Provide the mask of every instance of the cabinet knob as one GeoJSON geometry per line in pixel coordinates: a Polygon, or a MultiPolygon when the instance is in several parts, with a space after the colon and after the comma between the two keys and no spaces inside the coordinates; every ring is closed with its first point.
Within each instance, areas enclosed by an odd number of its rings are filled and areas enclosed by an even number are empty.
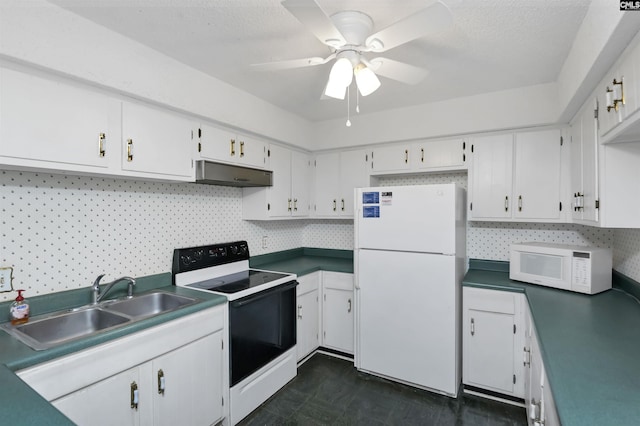
{"type": "Polygon", "coordinates": [[[127,161],[129,162],[133,161],[133,141],[132,139],[128,139],[127,142],[127,161]]]}
{"type": "Polygon", "coordinates": [[[105,133],[99,133],[98,147],[99,149],[99,157],[104,157],[105,155],[104,140],[105,142],[106,137],[105,133]]]}
{"type": "Polygon", "coordinates": [[[130,398],[131,408],[137,410],[138,408],[139,399],[139,395],[138,386],[136,382],[135,381],[131,383],[130,388],[130,398]]]}

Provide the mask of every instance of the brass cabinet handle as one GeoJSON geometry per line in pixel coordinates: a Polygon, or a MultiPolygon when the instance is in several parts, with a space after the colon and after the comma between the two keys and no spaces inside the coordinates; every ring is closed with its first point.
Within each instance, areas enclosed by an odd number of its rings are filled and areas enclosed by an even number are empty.
{"type": "Polygon", "coordinates": [[[235,139],[230,139],[230,155],[233,156],[235,155],[235,139]]]}
{"type": "Polygon", "coordinates": [[[245,145],[244,141],[241,141],[240,144],[240,157],[244,157],[244,143],[245,145]]]}
{"type": "Polygon", "coordinates": [[[98,140],[99,155],[100,157],[104,157],[105,155],[104,142],[106,138],[106,137],[105,133],[99,133],[99,142],[98,140]]]}
{"type": "Polygon", "coordinates": [[[333,211],[336,211],[337,209],[337,202],[335,198],[333,201],[333,211]]]}
{"type": "Polygon", "coordinates": [[[345,211],[345,202],[344,198],[342,199],[341,200],[341,210],[344,211],[345,211]]]}
{"type": "Polygon", "coordinates": [[[164,373],[162,369],[159,369],[157,373],[157,377],[158,381],[157,383],[158,389],[158,394],[160,394],[164,396],[165,388],[165,380],[164,373]]]}
{"type": "Polygon", "coordinates": [[[505,196],[505,212],[509,211],[508,210],[509,205],[509,201],[508,196],[505,196]]]}
{"type": "Polygon", "coordinates": [[[408,163],[408,150],[405,150],[405,163],[408,163]]]}
{"type": "Polygon", "coordinates": [[[291,204],[292,200],[290,197],[288,200],[288,211],[291,212],[292,210],[292,208],[291,204]]]}
{"type": "Polygon", "coordinates": [[[519,195],[518,200],[518,211],[522,212],[522,197],[523,196],[519,195]]]}
{"type": "Polygon", "coordinates": [[[130,396],[131,408],[138,410],[139,396],[138,386],[135,381],[131,383],[130,388],[130,396]]]}
{"type": "Polygon", "coordinates": [[[294,198],[293,203],[293,210],[295,211],[299,210],[297,208],[297,199],[294,198]]]}
{"type": "Polygon", "coordinates": [[[423,164],[424,160],[424,148],[421,148],[421,161],[423,164]]]}
{"type": "Polygon", "coordinates": [[[348,299],[348,313],[351,313],[352,309],[352,300],[350,299],[348,299]]]}
{"type": "Polygon", "coordinates": [[[132,150],[133,145],[133,141],[132,139],[128,139],[127,142],[127,161],[129,162],[133,161],[133,154],[132,150]]]}

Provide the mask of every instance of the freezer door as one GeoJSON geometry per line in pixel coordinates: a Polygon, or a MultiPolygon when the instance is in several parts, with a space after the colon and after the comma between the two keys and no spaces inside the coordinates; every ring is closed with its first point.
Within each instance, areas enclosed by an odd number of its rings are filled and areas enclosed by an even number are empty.
{"type": "Polygon", "coordinates": [[[456,209],[456,187],[452,183],[442,185],[434,185],[366,188],[357,190],[356,231],[356,248],[408,251],[455,254],[456,218],[461,215],[456,209]]]}
{"type": "Polygon", "coordinates": [[[417,253],[406,253],[361,250],[357,252],[359,288],[357,292],[358,302],[357,320],[358,340],[356,356],[360,370],[414,384],[455,396],[460,382],[460,347],[456,330],[459,323],[459,304],[460,288],[455,277],[455,257],[451,256],[417,253]]]}

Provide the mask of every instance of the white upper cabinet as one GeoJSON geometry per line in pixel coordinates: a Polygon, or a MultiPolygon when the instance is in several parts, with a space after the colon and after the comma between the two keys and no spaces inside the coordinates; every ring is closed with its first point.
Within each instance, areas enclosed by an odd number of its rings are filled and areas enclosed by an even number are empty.
{"type": "Polygon", "coordinates": [[[123,150],[122,161],[122,169],[137,172],[171,176],[178,180],[195,180],[195,175],[192,157],[191,145],[193,136],[197,128],[197,124],[185,118],[157,109],[143,105],[124,101],[122,113],[123,150]]]}
{"type": "Polygon", "coordinates": [[[309,189],[311,158],[306,154],[275,145],[271,145],[268,150],[269,162],[269,167],[273,172],[273,183],[272,187],[243,188],[243,219],[250,220],[285,219],[295,217],[309,217],[309,189]]]}
{"type": "Polygon", "coordinates": [[[560,129],[545,130],[477,137],[472,139],[472,154],[473,160],[470,173],[469,216],[470,220],[495,220],[560,222],[564,220],[561,187],[562,140],[560,129]]]}
{"type": "Polygon", "coordinates": [[[458,170],[466,168],[466,164],[467,152],[466,154],[467,143],[465,139],[454,139],[450,140],[441,140],[425,141],[414,144],[413,149],[413,158],[414,168],[418,170],[427,169],[431,171],[441,171],[458,170]]]}
{"type": "Polygon", "coordinates": [[[317,155],[314,160],[315,172],[315,216],[320,217],[336,217],[340,218],[353,217],[354,193],[355,188],[369,186],[368,160],[369,154],[365,149],[321,154],[317,155]]]}
{"type": "Polygon", "coordinates": [[[405,172],[411,169],[410,155],[411,147],[408,145],[393,145],[377,147],[372,150],[371,157],[371,174],[379,174],[405,172]]]}
{"type": "Polygon", "coordinates": [[[640,34],[629,45],[598,86],[596,92],[600,107],[598,116],[599,120],[599,133],[602,143],[629,142],[637,142],[640,138],[640,51],[640,34]]]}
{"type": "Polygon", "coordinates": [[[574,222],[589,224],[597,224],[599,208],[598,167],[597,122],[594,114],[597,109],[597,101],[594,99],[587,102],[571,124],[571,134],[570,138],[571,150],[571,178],[570,193],[572,201],[571,206],[571,214],[574,222]]]}
{"type": "Polygon", "coordinates": [[[119,143],[120,138],[118,122],[121,102],[106,96],[59,82],[8,69],[0,69],[0,156],[5,157],[0,163],[48,169],[90,171],[98,173],[107,173],[110,165],[117,165],[120,150],[119,143]]]}
{"type": "Polygon", "coordinates": [[[516,219],[529,219],[538,220],[545,219],[557,221],[561,219],[561,213],[563,209],[561,193],[561,149],[564,142],[558,129],[540,131],[520,132],[515,133],[515,156],[513,200],[515,204],[512,215],[516,219]]]}
{"type": "Polygon", "coordinates": [[[206,124],[202,124],[199,130],[199,137],[197,148],[200,159],[213,160],[256,168],[266,168],[266,157],[267,144],[259,139],[217,128],[206,124]]]}
{"type": "Polygon", "coordinates": [[[469,220],[480,219],[484,220],[491,219],[506,219],[511,217],[513,161],[513,135],[509,134],[486,136],[472,138],[472,162],[469,175],[470,179],[469,186],[469,220]]]}

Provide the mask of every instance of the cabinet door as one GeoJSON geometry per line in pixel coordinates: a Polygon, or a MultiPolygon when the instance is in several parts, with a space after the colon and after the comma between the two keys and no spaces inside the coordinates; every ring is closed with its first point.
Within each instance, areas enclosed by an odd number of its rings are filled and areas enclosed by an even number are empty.
{"type": "Polygon", "coordinates": [[[237,150],[236,154],[238,157],[238,162],[243,165],[254,168],[266,168],[266,144],[261,140],[244,135],[238,135],[237,140],[237,150]]]}
{"type": "Polygon", "coordinates": [[[511,210],[513,147],[513,136],[509,134],[502,135],[486,136],[474,138],[472,142],[472,152],[470,204],[470,219],[502,219],[511,217],[511,210]]]}
{"type": "Polygon", "coordinates": [[[513,217],[520,219],[560,219],[561,207],[560,181],[561,171],[561,139],[560,130],[555,130],[516,133],[515,140],[515,186],[513,194],[515,203],[513,217]]]}
{"type": "Polygon", "coordinates": [[[293,151],[291,157],[291,197],[292,216],[309,216],[309,187],[311,166],[309,156],[299,152],[293,151]]]}
{"type": "Polygon", "coordinates": [[[317,289],[298,296],[297,301],[297,360],[299,361],[312,352],[319,346],[319,304],[318,291],[317,289]]]}
{"type": "Polygon", "coordinates": [[[338,214],[339,203],[338,194],[340,185],[341,157],[339,153],[318,154],[315,159],[315,214],[320,217],[335,216],[338,214]]]}
{"type": "Polygon", "coordinates": [[[291,151],[276,145],[271,145],[269,161],[273,174],[273,186],[267,188],[268,196],[268,215],[272,217],[285,217],[291,215],[292,207],[292,202],[290,194],[291,188],[291,151]]]}
{"type": "Polygon", "coordinates": [[[595,203],[599,198],[598,192],[597,155],[598,150],[597,143],[597,120],[594,116],[594,111],[597,107],[597,100],[587,103],[574,122],[571,127],[571,174],[572,216],[574,220],[594,222],[598,221],[598,210],[595,203]]]}
{"type": "MultiPolygon", "coordinates": [[[[57,163],[61,163],[60,169],[70,169],[69,165],[79,165],[100,168],[108,168],[110,158],[117,157],[120,150],[118,146],[120,138],[110,124],[109,117],[119,115],[120,103],[104,96],[61,83],[3,68],[0,72],[0,156],[57,163]]],[[[52,167],[44,163],[42,167],[52,167]]]]}
{"type": "Polygon", "coordinates": [[[235,133],[220,129],[204,124],[200,128],[199,152],[202,159],[206,159],[227,162],[234,162],[237,157],[237,143],[235,133]]]}
{"type": "Polygon", "coordinates": [[[333,349],[348,353],[353,353],[354,344],[353,325],[353,291],[348,291],[329,288],[325,288],[323,302],[323,346],[333,349]]]}
{"type": "Polygon", "coordinates": [[[357,150],[353,151],[345,151],[340,153],[340,162],[339,166],[340,172],[340,181],[337,187],[340,188],[340,194],[338,207],[340,216],[347,217],[353,217],[354,213],[354,198],[355,188],[365,187],[369,186],[369,169],[368,171],[369,157],[368,152],[364,150],[357,150]]]}
{"type": "Polygon", "coordinates": [[[222,417],[222,330],[168,353],[152,361],[152,375],[154,400],[153,405],[154,409],[153,420],[153,425],[175,425],[179,424],[200,425],[206,425],[213,424],[222,417]]]}
{"type": "Polygon", "coordinates": [[[81,426],[89,426],[136,425],[140,424],[141,411],[148,412],[150,399],[144,400],[138,400],[138,408],[132,407],[132,386],[137,386],[138,398],[142,397],[143,392],[149,393],[149,389],[144,389],[148,382],[140,378],[140,368],[135,367],[53,401],[52,404],[75,423],[81,426]]]}
{"type": "Polygon", "coordinates": [[[411,168],[409,150],[410,150],[409,146],[403,146],[395,145],[393,146],[380,147],[373,149],[371,158],[372,162],[372,172],[392,172],[409,170],[411,168]]]}
{"type": "Polygon", "coordinates": [[[465,383],[490,389],[496,391],[510,394],[514,392],[515,383],[514,360],[514,314],[509,314],[468,309],[468,320],[465,325],[465,345],[464,350],[465,374],[465,383]]]}
{"type": "Polygon", "coordinates": [[[466,141],[459,139],[453,140],[427,141],[417,144],[414,151],[416,155],[415,161],[417,169],[435,169],[464,168],[466,160],[466,141]]]}
{"type": "Polygon", "coordinates": [[[195,124],[181,117],[148,107],[142,105],[124,102],[123,107],[122,123],[123,129],[123,153],[122,168],[125,170],[182,177],[194,177],[194,170],[191,157],[191,142],[195,124]]]}

